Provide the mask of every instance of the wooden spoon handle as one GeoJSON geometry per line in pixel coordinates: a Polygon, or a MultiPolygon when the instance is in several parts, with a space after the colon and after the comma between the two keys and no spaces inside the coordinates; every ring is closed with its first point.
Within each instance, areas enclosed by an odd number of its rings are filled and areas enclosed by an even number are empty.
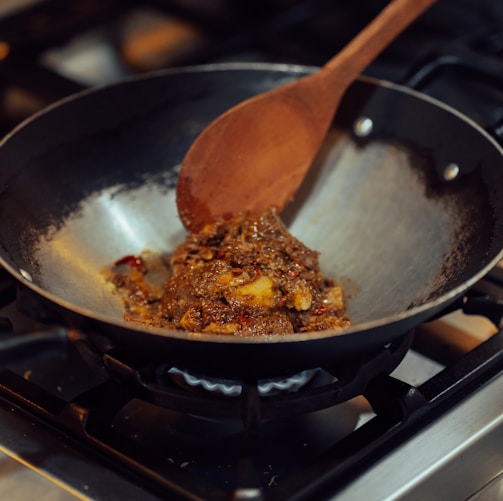
{"type": "Polygon", "coordinates": [[[343,79],[352,82],[404,29],[416,19],[437,0],[392,0],[370,23],[335,56],[326,63],[322,69],[322,73],[331,73],[339,82],[343,79]]]}

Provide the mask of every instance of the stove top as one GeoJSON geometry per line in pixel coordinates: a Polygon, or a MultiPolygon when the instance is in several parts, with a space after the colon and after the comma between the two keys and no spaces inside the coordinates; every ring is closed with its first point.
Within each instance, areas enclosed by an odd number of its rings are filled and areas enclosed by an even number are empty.
{"type": "MultiPolygon", "coordinates": [[[[108,499],[111,495],[128,499],[314,499],[359,499],[371,490],[380,499],[424,499],[439,492],[461,497],[491,486],[501,472],[501,453],[497,445],[503,437],[503,412],[500,395],[503,388],[503,333],[495,328],[471,350],[452,340],[442,353],[434,327],[425,325],[389,350],[398,353],[398,366],[391,374],[374,377],[363,393],[338,405],[320,405],[316,410],[278,413],[278,417],[259,420],[226,411],[249,406],[260,397],[250,388],[240,396],[230,392],[208,398],[207,389],[189,388],[165,384],[167,374],[152,379],[153,372],[138,359],[124,358],[114,349],[105,355],[106,366],[120,366],[120,375],[104,371],[104,365],[91,359],[97,354],[78,344],[6,364],[0,374],[0,449],[11,473],[0,487],[22,498],[30,489],[49,489],[52,499],[108,499]],[[427,354],[432,338],[437,340],[435,358],[427,354]],[[400,350],[407,350],[412,339],[414,343],[403,359],[400,350]],[[199,402],[211,410],[200,412],[199,402]]],[[[495,270],[456,305],[468,312],[486,316],[497,322],[503,313],[502,307],[493,308],[503,299],[502,272],[495,270]],[[486,289],[493,289],[489,298],[486,289]]],[[[16,325],[44,326],[19,311],[23,290],[17,290],[18,300],[5,299],[1,314],[16,325]]],[[[306,391],[308,403],[314,397],[303,387],[271,401],[274,409],[280,408],[289,397],[306,391]]],[[[329,382],[328,398],[337,399],[338,382],[329,382]]],[[[318,397],[325,385],[308,382],[318,397]]],[[[269,403],[263,401],[257,409],[267,412],[269,403]]],[[[435,322],[448,322],[450,313],[435,322]]],[[[5,284],[19,288],[7,278],[5,284]]]]}
{"type": "MultiPolygon", "coordinates": [[[[51,500],[80,499],[314,499],[358,500],[371,495],[376,499],[482,499],[487,495],[497,499],[503,491],[503,459],[499,445],[503,439],[503,334],[501,330],[503,291],[503,270],[496,268],[450,310],[405,338],[406,355],[392,357],[405,347],[393,346],[381,356],[391,358],[389,375],[374,376],[362,393],[334,406],[317,404],[307,412],[288,412],[273,419],[258,419],[255,403],[265,399],[252,384],[233,394],[219,394],[211,416],[197,411],[205,403],[207,388],[178,386],[140,360],[125,359],[116,351],[98,354],[79,343],[0,365],[0,493],[19,501],[39,495],[51,500]],[[249,405],[254,411],[241,417],[240,408],[249,405]],[[227,417],[215,416],[220,409],[232,409],[227,417]]],[[[331,57],[388,2],[384,1],[277,0],[265,2],[153,0],[148,1],[90,0],[5,0],[0,7],[0,133],[5,133],[24,119],[54,101],[86,87],[104,84],[160,68],[227,61],[260,61],[320,65],[331,57]]],[[[500,0],[442,0],[411,27],[365,71],[367,75],[408,85],[445,102],[466,114],[500,140],[503,136],[503,9],[500,0]]],[[[46,330],[51,323],[37,310],[23,288],[2,271],[0,278],[0,332],[46,330]]],[[[324,374],[317,374],[297,391],[316,390],[327,401],[344,391],[324,374]]],[[[268,412],[277,414],[293,392],[280,393],[268,412]]]]}

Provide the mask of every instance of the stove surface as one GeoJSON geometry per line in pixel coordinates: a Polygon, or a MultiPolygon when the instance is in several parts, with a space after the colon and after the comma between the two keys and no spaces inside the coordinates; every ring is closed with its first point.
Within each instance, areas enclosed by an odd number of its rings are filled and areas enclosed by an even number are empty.
{"type": "MultiPolygon", "coordinates": [[[[6,482],[0,482],[0,491],[9,492],[9,499],[30,500],[36,491],[43,492],[46,500],[62,500],[77,497],[83,499],[110,499],[110,496],[125,499],[162,499],[149,489],[143,489],[116,470],[75,444],[66,433],[53,429],[15,405],[10,406],[5,402],[0,408],[0,451],[6,464],[6,482]]],[[[120,414],[113,426],[122,428],[124,434],[155,448],[162,444],[164,454],[178,469],[195,472],[223,488],[233,485],[233,466],[229,462],[237,452],[233,447],[239,447],[240,422],[225,422],[223,426],[207,422],[203,419],[181,417],[176,414],[145,405],[137,406],[133,403],[120,414]],[[186,441],[186,434],[192,434],[197,438],[186,441]],[[230,448],[224,444],[230,440],[230,448]],[[207,460],[214,464],[206,465],[207,460]]],[[[270,440],[274,440],[274,435],[289,442],[290,468],[295,467],[370,420],[375,415],[364,397],[357,397],[349,402],[296,419],[283,420],[279,430],[276,425],[266,432],[270,440]]],[[[442,370],[442,365],[411,351],[392,375],[418,386],[442,370]]],[[[263,461],[263,481],[268,488],[279,484],[291,474],[284,466],[285,458],[282,452],[276,460],[273,453],[263,461]]],[[[53,383],[52,393],[69,397],[75,388],[75,366],[72,374],[59,375],[53,383]]],[[[63,355],[55,355],[52,360],[40,360],[44,364],[64,366],[68,362],[63,355]]],[[[16,371],[29,378],[34,377],[26,371],[36,372],[31,363],[17,367],[16,371]]]]}
{"type": "MultiPolygon", "coordinates": [[[[378,461],[363,462],[358,476],[352,477],[351,470],[343,471],[344,483],[333,491],[329,480],[322,490],[327,499],[356,500],[372,491],[380,499],[428,499],[437,491],[450,496],[474,494],[497,480],[503,464],[499,444],[503,431],[503,410],[501,406],[503,339],[495,327],[486,325],[483,317],[468,348],[456,342],[461,330],[456,328],[450,339],[445,326],[461,313],[457,311],[417,330],[415,344],[378,392],[393,393],[396,382],[406,385],[402,404],[406,410],[397,427],[393,413],[376,414],[365,397],[359,396],[337,406],[265,423],[261,439],[243,440],[241,420],[186,416],[175,410],[161,408],[137,399],[130,400],[117,396],[118,405],[112,404],[112,421],[94,422],[93,410],[87,415],[86,394],[102,395],[102,385],[109,386],[108,376],[84,362],[78,350],[50,353],[9,365],[9,370],[0,374],[0,451],[6,479],[0,486],[13,499],[32,499],[33,492],[44,492],[44,499],[109,499],[114,496],[129,499],[165,499],[164,488],[172,488],[171,480],[180,481],[179,499],[207,498],[224,499],[232,492],[235,499],[284,499],[296,492],[299,499],[309,499],[313,492],[303,493],[303,488],[312,481],[310,468],[314,465],[336,473],[347,448],[356,450],[352,458],[363,454],[368,443],[380,450],[378,461]],[[163,462],[166,482],[156,483],[156,473],[133,470],[106,448],[116,440],[115,435],[126,448],[147,447],[152,456],[136,456],[148,466],[154,457],[163,462]],[[255,463],[254,481],[262,485],[263,491],[234,489],[236,477],[240,475],[239,456],[250,447],[255,463]],[[425,354],[428,344],[439,332],[449,349],[443,353],[437,349],[437,360],[425,354]],[[192,478],[202,480],[206,488],[186,492],[192,478]],[[387,434],[395,446],[383,449],[379,437],[387,434]],[[458,390],[458,385],[469,389],[468,397],[458,390]],[[59,426],[59,418],[65,415],[72,418],[63,420],[64,426],[59,426]],[[15,389],[24,387],[26,391],[18,396],[15,389]],[[355,431],[364,437],[355,442],[355,431]],[[420,425],[423,414],[430,417],[420,425]]],[[[11,302],[0,310],[0,315],[22,328],[39,327],[37,323],[18,311],[17,302],[11,302]]],[[[470,337],[469,328],[463,335],[470,337]]]]}

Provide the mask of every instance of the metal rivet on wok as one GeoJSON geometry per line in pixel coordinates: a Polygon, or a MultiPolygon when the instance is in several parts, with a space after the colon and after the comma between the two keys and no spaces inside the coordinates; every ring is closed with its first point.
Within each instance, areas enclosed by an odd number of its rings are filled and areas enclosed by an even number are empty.
{"type": "Polygon", "coordinates": [[[451,181],[455,179],[459,175],[460,171],[459,165],[455,163],[450,163],[444,168],[443,175],[445,181],[451,181]]]}
{"type": "Polygon", "coordinates": [[[367,137],[373,130],[373,126],[374,126],[373,122],[370,118],[366,117],[359,117],[355,122],[353,128],[355,134],[359,137],[367,137]]]}
{"type": "Polygon", "coordinates": [[[30,273],[25,270],[21,268],[20,267],[19,271],[23,278],[30,282],[33,282],[32,275],[31,277],[30,273]]]}

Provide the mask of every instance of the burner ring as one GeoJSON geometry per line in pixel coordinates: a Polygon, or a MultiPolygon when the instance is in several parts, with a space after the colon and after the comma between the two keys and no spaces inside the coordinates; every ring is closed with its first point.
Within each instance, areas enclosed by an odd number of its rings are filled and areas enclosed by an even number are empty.
{"type": "MultiPolygon", "coordinates": [[[[238,397],[242,394],[243,388],[243,384],[237,381],[196,375],[187,371],[176,368],[171,368],[167,373],[179,384],[185,388],[196,390],[203,390],[209,393],[215,393],[226,396],[233,397],[238,397]]],[[[316,369],[309,369],[290,376],[274,378],[266,380],[258,380],[257,385],[258,393],[263,396],[276,394],[286,392],[294,392],[305,386],[314,377],[318,370],[316,369]]]]}

